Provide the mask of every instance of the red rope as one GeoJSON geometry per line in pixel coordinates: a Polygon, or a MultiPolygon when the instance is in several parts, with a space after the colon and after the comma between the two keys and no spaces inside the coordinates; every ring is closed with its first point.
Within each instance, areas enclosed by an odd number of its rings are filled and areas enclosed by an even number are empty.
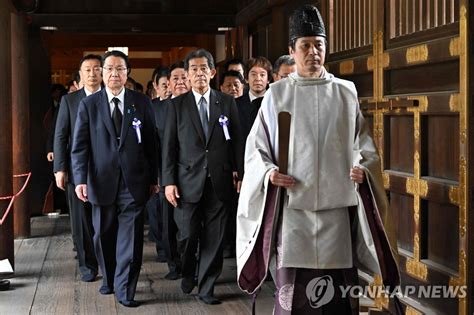
{"type": "Polygon", "coordinates": [[[27,176],[27,178],[21,189],[14,195],[12,196],[8,196],[0,197],[0,200],[6,200],[10,199],[10,202],[8,207],[3,216],[0,220],[0,226],[3,225],[3,224],[12,208],[15,198],[16,198],[24,191],[28,184],[31,177],[31,172],[28,173],[13,175],[14,178],[24,177],[27,176]]]}

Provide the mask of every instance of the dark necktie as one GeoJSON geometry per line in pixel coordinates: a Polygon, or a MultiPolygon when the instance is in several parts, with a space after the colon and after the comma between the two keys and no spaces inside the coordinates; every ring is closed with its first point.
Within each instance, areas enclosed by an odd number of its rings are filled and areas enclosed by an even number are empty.
{"type": "Polygon", "coordinates": [[[208,135],[208,118],[207,114],[206,101],[204,97],[202,96],[199,102],[199,114],[201,122],[206,139],[207,139],[208,135]]]}
{"type": "Polygon", "coordinates": [[[117,139],[118,140],[120,140],[121,129],[122,125],[122,114],[118,106],[119,102],[120,102],[118,98],[114,97],[112,100],[114,103],[115,104],[114,109],[112,114],[112,118],[114,123],[117,139]]]}

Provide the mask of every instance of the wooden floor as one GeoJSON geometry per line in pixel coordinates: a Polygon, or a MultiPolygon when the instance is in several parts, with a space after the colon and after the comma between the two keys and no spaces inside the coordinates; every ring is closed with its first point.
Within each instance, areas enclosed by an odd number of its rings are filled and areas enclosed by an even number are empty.
{"type": "MultiPolygon", "coordinates": [[[[102,315],[113,314],[217,314],[221,315],[234,314],[251,314],[251,299],[239,290],[236,284],[236,268],[234,259],[226,259],[223,274],[219,279],[215,289],[215,295],[224,302],[220,305],[208,306],[199,301],[196,295],[184,295],[179,288],[180,281],[170,281],[163,278],[167,271],[166,264],[155,262],[154,242],[145,241],[143,263],[135,299],[142,305],[135,309],[125,308],[116,301],[113,295],[102,296],[98,292],[101,280],[90,283],[81,283],[71,238],[68,215],[54,218],[38,217],[32,219],[32,238],[15,241],[15,275],[11,279],[12,288],[8,291],[0,292],[0,315],[27,314],[98,314],[102,315]]],[[[257,306],[257,314],[271,314],[273,306],[273,286],[271,282],[266,282],[259,296],[257,306]]]]}

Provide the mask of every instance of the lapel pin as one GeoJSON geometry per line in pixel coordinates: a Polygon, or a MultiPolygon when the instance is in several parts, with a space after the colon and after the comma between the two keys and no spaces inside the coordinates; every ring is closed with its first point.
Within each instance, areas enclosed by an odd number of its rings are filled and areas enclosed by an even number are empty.
{"type": "Polygon", "coordinates": [[[229,119],[224,115],[220,115],[219,119],[219,123],[223,129],[224,134],[226,141],[231,140],[231,139],[228,128],[229,123],[229,119]]]}

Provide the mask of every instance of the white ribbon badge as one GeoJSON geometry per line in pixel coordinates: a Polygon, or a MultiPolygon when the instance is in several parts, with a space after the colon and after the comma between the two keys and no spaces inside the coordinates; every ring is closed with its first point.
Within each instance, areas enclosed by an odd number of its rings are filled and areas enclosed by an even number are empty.
{"type": "Polygon", "coordinates": [[[134,117],[132,124],[132,125],[135,130],[137,137],[138,143],[141,143],[141,121],[139,119],[135,118],[134,117]]]}
{"type": "Polygon", "coordinates": [[[226,141],[231,140],[231,138],[228,130],[229,120],[226,116],[222,115],[219,118],[219,124],[222,126],[226,141]]]}

